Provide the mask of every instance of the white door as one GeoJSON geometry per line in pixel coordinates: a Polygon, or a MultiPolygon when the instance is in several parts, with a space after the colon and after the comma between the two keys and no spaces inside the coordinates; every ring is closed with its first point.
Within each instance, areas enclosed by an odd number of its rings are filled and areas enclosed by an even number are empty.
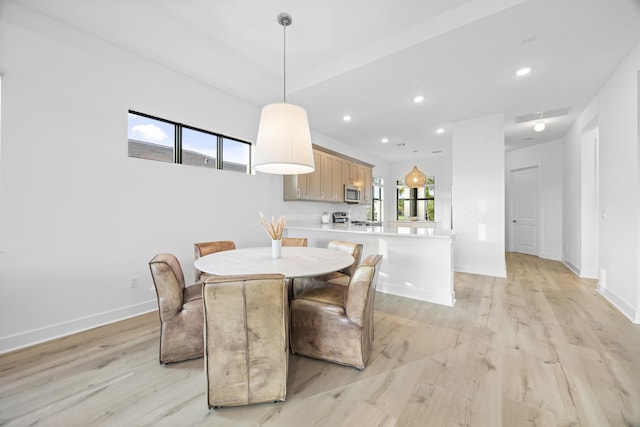
{"type": "Polygon", "coordinates": [[[511,171],[512,194],[511,197],[511,216],[512,226],[511,228],[513,241],[512,250],[516,252],[538,256],[538,212],[539,208],[538,195],[538,166],[511,171]]]}

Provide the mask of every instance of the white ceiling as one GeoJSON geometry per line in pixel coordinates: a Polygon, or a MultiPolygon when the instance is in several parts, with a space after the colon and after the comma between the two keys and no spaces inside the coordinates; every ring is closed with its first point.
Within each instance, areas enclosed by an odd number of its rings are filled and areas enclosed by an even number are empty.
{"type": "Polygon", "coordinates": [[[18,3],[161,64],[237,96],[258,106],[283,100],[283,28],[276,22],[279,12],[289,12],[294,22],[287,30],[287,100],[307,108],[312,129],[390,161],[433,156],[433,151],[449,152],[451,141],[450,125],[456,121],[496,113],[505,113],[506,150],[560,138],[630,50],[640,41],[640,0],[325,0],[321,1],[285,0],[13,0],[18,3]],[[544,132],[533,132],[534,121],[516,123],[516,117],[568,107],[568,115],[547,119],[544,132]],[[525,65],[533,68],[529,76],[516,78],[514,72],[525,65]],[[425,101],[417,106],[412,100],[415,95],[425,95],[425,101]],[[350,124],[341,121],[344,114],[353,115],[350,124]],[[444,135],[434,133],[439,126],[445,129],[444,135]],[[390,143],[382,144],[381,137],[389,137],[390,143]]]}

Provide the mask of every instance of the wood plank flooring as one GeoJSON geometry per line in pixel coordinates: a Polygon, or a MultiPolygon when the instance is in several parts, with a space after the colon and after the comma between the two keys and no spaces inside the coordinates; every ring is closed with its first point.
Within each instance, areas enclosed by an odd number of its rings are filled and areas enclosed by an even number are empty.
{"type": "Polygon", "coordinates": [[[287,402],[211,410],[207,409],[202,359],[162,366],[158,362],[158,317],[153,313],[0,356],[0,425],[22,426],[328,426],[640,426],[640,326],[631,323],[595,292],[595,281],[576,278],[562,263],[516,254],[507,254],[508,279],[457,273],[455,279],[457,305],[451,308],[383,294],[376,297],[374,350],[366,369],[362,371],[296,356],[290,356],[287,402]]]}

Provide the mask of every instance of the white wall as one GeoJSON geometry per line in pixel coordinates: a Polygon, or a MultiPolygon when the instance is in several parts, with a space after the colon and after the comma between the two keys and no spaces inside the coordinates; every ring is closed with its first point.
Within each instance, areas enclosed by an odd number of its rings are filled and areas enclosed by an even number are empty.
{"type": "MultiPolygon", "coordinates": [[[[3,75],[0,186],[0,352],[38,342],[157,308],[148,262],[158,252],[172,252],[180,259],[187,280],[193,277],[193,242],[231,238],[241,247],[267,244],[268,237],[257,221],[259,210],[268,215],[282,215],[297,208],[282,202],[282,177],[277,175],[251,175],[130,158],[127,154],[127,111],[131,109],[248,140],[254,140],[261,107],[249,104],[49,20],[12,3],[0,4],[0,71],[3,75]],[[138,288],[129,288],[131,276],[138,276],[138,288]]],[[[361,153],[344,153],[376,163],[361,153]]]]}
{"type": "MultiPolygon", "coordinates": [[[[562,140],[550,142],[507,152],[505,156],[506,168],[506,193],[508,202],[510,191],[509,171],[535,166],[539,167],[541,202],[539,224],[538,249],[540,257],[556,260],[561,260],[562,256],[562,140]]],[[[507,202],[506,211],[506,244],[510,251],[514,249],[509,247],[511,227],[508,218],[509,207],[507,202]]]]}
{"type": "Polygon", "coordinates": [[[504,114],[487,116],[453,123],[452,178],[452,197],[453,229],[458,232],[454,241],[454,264],[457,271],[502,277],[506,277],[505,250],[505,187],[504,173],[505,167],[504,144],[504,114]]]}
{"type": "Polygon", "coordinates": [[[414,165],[420,170],[428,176],[434,176],[435,184],[435,221],[439,222],[438,226],[447,229],[451,229],[451,187],[452,183],[451,158],[451,153],[444,155],[431,157],[405,162],[394,162],[389,165],[389,173],[390,179],[385,182],[385,197],[387,201],[385,207],[387,214],[386,220],[395,220],[397,214],[396,191],[396,180],[402,180],[410,172],[414,165]]]}
{"type": "Polygon", "coordinates": [[[638,106],[639,102],[638,75],[640,68],[640,44],[629,54],[580,116],[565,137],[564,151],[563,232],[565,245],[563,259],[581,271],[581,239],[580,215],[581,171],[580,167],[583,133],[591,128],[593,122],[597,122],[599,130],[599,221],[598,256],[601,272],[599,291],[610,301],[631,319],[640,322],[639,305],[640,282],[638,268],[640,236],[640,214],[638,205],[640,201],[640,159],[638,151],[639,135],[638,106]]]}

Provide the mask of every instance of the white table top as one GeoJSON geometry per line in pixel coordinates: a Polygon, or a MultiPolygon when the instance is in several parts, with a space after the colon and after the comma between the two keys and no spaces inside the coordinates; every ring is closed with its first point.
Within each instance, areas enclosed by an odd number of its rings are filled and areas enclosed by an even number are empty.
{"type": "Polygon", "coordinates": [[[354,258],[349,254],[341,251],[312,247],[290,247],[286,246],[281,248],[281,258],[273,259],[271,255],[271,247],[245,248],[218,252],[204,256],[196,260],[194,264],[197,269],[203,272],[219,275],[226,275],[272,273],[279,273],[288,278],[314,276],[336,271],[349,266],[354,262],[354,258]]]}

